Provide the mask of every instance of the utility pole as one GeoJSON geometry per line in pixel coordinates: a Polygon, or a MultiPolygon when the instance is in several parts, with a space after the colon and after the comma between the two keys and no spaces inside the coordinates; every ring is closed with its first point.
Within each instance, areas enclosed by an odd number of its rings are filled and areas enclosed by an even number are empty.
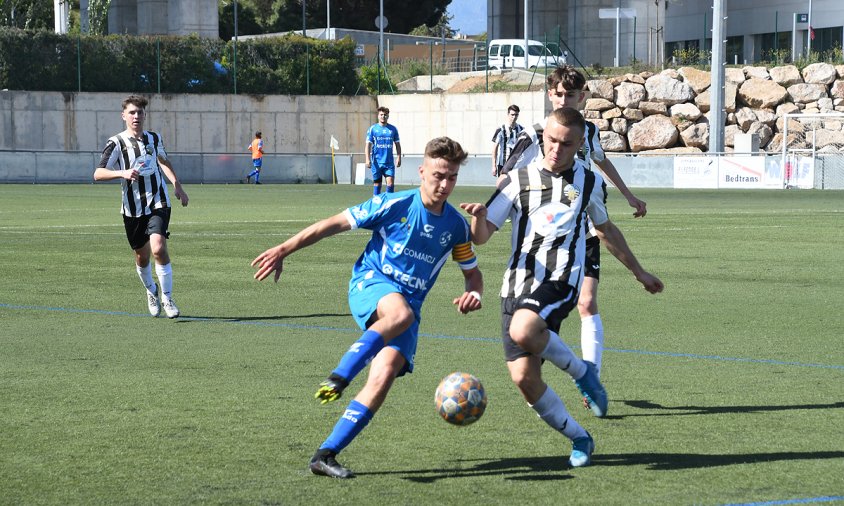
{"type": "Polygon", "coordinates": [[[724,105],[725,59],[726,41],[725,36],[726,4],[727,0],[714,0],[713,11],[712,59],[710,93],[711,104],[710,108],[709,153],[722,153],[724,149],[724,105]]]}

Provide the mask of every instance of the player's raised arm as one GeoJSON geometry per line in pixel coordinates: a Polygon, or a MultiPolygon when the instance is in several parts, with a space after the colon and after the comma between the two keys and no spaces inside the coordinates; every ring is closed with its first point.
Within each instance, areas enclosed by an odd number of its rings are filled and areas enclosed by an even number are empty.
{"type": "Polygon", "coordinates": [[[472,243],[479,245],[486,243],[492,235],[498,229],[494,224],[487,220],[487,209],[485,205],[480,203],[462,203],[458,206],[472,216],[471,225],[472,243]]]}
{"type": "Polygon", "coordinates": [[[273,273],[275,283],[279,280],[283,267],[283,260],[292,253],[316,243],[322,239],[349,230],[353,228],[343,212],[313,224],[298,233],[286,241],[261,253],[252,261],[251,265],[259,269],[254,275],[254,279],[261,281],[273,273]]]}
{"type": "Polygon", "coordinates": [[[607,248],[609,252],[625,265],[648,292],[656,294],[663,291],[664,286],[661,280],[648,272],[642,267],[629,247],[621,231],[609,220],[600,225],[595,225],[598,236],[607,248]]]}

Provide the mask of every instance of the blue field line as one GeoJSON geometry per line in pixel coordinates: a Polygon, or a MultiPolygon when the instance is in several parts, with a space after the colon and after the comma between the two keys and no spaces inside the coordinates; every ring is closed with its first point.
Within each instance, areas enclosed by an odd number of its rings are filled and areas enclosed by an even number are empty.
{"type": "Polygon", "coordinates": [[[844,496],[827,496],[823,497],[807,498],[758,502],[746,503],[732,503],[721,505],[724,506],[758,506],[781,505],[801,504],[818,503],[833,502],[844,501],[844,496]]]}
{"type": "MultiPolygon", "coordinates": [[[[702,360],[725,361],[801,367],[844,370],[844,365],[817,364],[763,359],[759,359],[685,353],[605,348],[604,352],[613,352],[679,358],[688,358],[702,360]]],[[[177,321],[193,321],[211,323],[225,323],[239,325],[248,325],[305,330],[333,331],[347,333],[360,333],[360,329],[352,328],[334,327],[250,320],[235,318],[179,317],[177,321]]],[[[117,311],[89,309],[83,309],[30,305],[19,305],[0,303],[0,308],[19,310],[29,310],[62,312],[150,318],[148,313],[133,313],[117,311]]],[[[439,339],[473,341],[500,342],[500,338],[459,336],[451,335],[419,333],[420,337],[439,339]]]]}

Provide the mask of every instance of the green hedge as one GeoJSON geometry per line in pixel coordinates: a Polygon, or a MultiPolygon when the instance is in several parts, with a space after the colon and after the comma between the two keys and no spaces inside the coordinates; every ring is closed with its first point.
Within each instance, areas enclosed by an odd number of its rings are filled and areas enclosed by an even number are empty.
{"type": "Polygon", "coordinates": [[[244,94],[356,94],[359,84],[355,70],[354,43],[350,40],[324,41],[295,36],[242,40],[238,41],[236,59],[237,75],[236,84],[234,42],[188,36],[133,36],[123,35],[93,36],[89,35],[75,36],[59,35],[45,31],[28,31],[0,26],[0,89],[43,91],[166,93],[235,93],[244,94]]]}

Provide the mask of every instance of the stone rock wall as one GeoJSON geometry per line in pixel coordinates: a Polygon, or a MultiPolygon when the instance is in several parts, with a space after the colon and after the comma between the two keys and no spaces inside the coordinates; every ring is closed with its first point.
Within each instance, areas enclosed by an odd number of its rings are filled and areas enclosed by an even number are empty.
{"type": "MultiPolygon", "coordinates": [[[[588,81],[588,97],[583,108],[585,118],[599,126],[604,150],[610,152],[647,152],[651,151],[702,152],[708,151],[711,73],[684,66],[678,70],[668,69],[658,74],[648,72],[588,81]]],[[[733,151],[735,134],[757,134],[762,151],[776,152],[782,149],[782,116],[787,113],[815,114],[844,111],[844,65],[817,63],[808,66],[801,72],[793,65],[771,68],[760,67],[728,68],[725,73],[725,151],[733,151]]],[[[832,139],[844,138],[844,121],[824,121],[817,135],[832,139]]]]}

